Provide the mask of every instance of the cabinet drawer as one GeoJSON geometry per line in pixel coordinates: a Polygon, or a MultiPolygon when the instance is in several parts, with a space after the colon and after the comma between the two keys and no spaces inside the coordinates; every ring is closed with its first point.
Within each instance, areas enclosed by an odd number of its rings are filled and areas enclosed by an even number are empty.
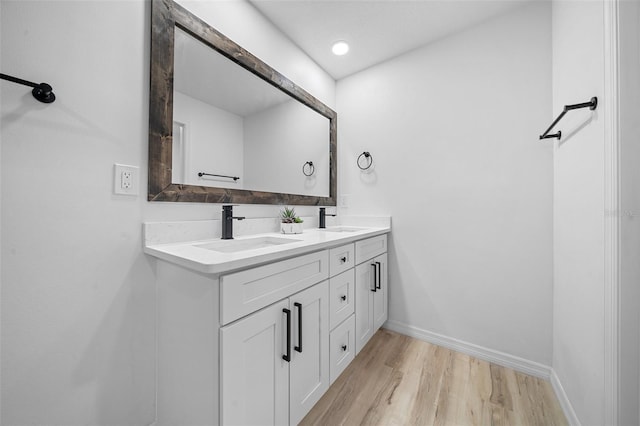
{"type": "Polygon", "coordinates": [[[334,276],[339,274],[354,266],[355,262],[354,256],[355,248],[354,243],[330,249],[329,254],[329,264],[330,276],[334,276]]]}
{"type": "Polygon", "coordinates": [[[377,256],[387,251],[387,235],[386,234],[355,242],[356,260],[356,264],[359,264],[367,260],[377,256]]]}
{"type": "Polygon", "coordinates": [[[334,382],[355,357],[355,314],[351,316],[330,333],[330,385],[334,382]]]}
{"type": "Polygon", "coordinates": [[[329,277],[329,259],[328,250],[322,251],[222,276],[220,280],[220,321],[224,325],[291,295],[329,277]]]}
{"type": "Polygon", "coordinates": [[[351,269],[337,276],[330,278],[329,282],[330,290],[329,298],[330,320],[330,329],[332,329],[354,313],[355,309],[355,271],[351,269]]]}

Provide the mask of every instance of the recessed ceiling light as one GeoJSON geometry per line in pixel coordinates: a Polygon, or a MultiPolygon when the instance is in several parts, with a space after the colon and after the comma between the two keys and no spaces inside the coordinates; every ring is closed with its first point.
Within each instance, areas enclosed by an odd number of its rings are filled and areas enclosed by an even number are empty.
{"type": "Polygon", "coordinates": [[[349,45],[344,41],[339,41],[335,43],[334,43],[332,47],[332,51],[334,54],[339,56],[344,55],[349,51],[349,45]]]}

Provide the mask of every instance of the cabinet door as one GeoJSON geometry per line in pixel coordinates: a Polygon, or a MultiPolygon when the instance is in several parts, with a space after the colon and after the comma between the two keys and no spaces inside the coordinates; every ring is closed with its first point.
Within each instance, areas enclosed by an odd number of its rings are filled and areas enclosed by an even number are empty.
{"type": "Polygon", "coordinates": [[[289,423],[289,363],[282,358],[286,350],[287,315],[284,310],[289,308],[289,301],[285,300],[255,313],[221,329],[221,352],[220,423],[226,425],[283,425],[289,423]]]}
{"type": "Polygon", "coordinates": [[[364,262],[356,267],[355,271],[356,275],[355,282],[355,301],[356,329],[355,333],[356,337],[356,356],[366,344],[373,334],[373,314],[374,272],[374,262],[364,262]]]}
{"type": "Polygon", "coordinates": [[[302,419],[328,389],[330,380],[329,369],[329,288],[327,280],[293,296],[289,299],[292,312],[293,323],[292,328],[292,353],[290,367],[290,424],[294,425],[299,423],[302,419]]]}
{"type": "Polygon", "coordinates": [[[377,291],[373,293],[373,310],[374,314],[373,329],[374,334],[384,323],[388,317],[388,270],[387,253],[386,253],[373,259],[372,263],[376,264],[377,269],[375,272],[378,276],[373,278],[377,285],[377,291]]]}

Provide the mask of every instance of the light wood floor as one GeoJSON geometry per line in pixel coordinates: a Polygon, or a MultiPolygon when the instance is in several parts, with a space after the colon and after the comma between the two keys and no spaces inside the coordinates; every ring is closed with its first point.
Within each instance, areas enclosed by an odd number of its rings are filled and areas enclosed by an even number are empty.
{"type": "Polygon", "coordinates": [[[302,425],[487,425],[568,425],[549,382],[531,376],[387,330],[381,329],[372,339],[323,397],[302,421],[302,425]]]}

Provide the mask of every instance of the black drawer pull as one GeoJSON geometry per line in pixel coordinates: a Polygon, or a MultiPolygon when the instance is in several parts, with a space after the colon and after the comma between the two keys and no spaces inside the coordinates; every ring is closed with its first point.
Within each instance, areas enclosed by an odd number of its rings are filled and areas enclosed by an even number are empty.
{"type": "Polygon", "coordinates": [[[294,307],[298,308],[298,345],[293,348],[300,353],[302,353],[302,306],[299,302],[294,302],[294,307]]]}
{"type": "Polygon", "coordinates": [[[282,355],[282,357],[285,361],[290,362],[291,358],[290,348],[291,342],[291,312],[289,309],[285,308],[283,310],[287,318],[287,324],[286,328],[287,332],[286,341],[286,354],[282,355]]]}
{"type": "Polygon", "coordinates": [[[381,263],[379,262],[375,262],[375,263],[377,266],[377,289],[381,289],[381,263]]]}
{"type": "Polygon", "coordinates": [[[340,259],[342,263],[346,263],[347,259],[346,257],[344,257],[340,258],[340,259]]]}
{"type": "Polygon", "coordinates": [[[342,295],[341,298],[342,301],[346,301],[347,297],[346,295],[342,295]]]}
{"type": "Polygon", "coordinates": [[[347,345],[342,345],[342,350],[345,351],[347,350],[347,345]]]}

